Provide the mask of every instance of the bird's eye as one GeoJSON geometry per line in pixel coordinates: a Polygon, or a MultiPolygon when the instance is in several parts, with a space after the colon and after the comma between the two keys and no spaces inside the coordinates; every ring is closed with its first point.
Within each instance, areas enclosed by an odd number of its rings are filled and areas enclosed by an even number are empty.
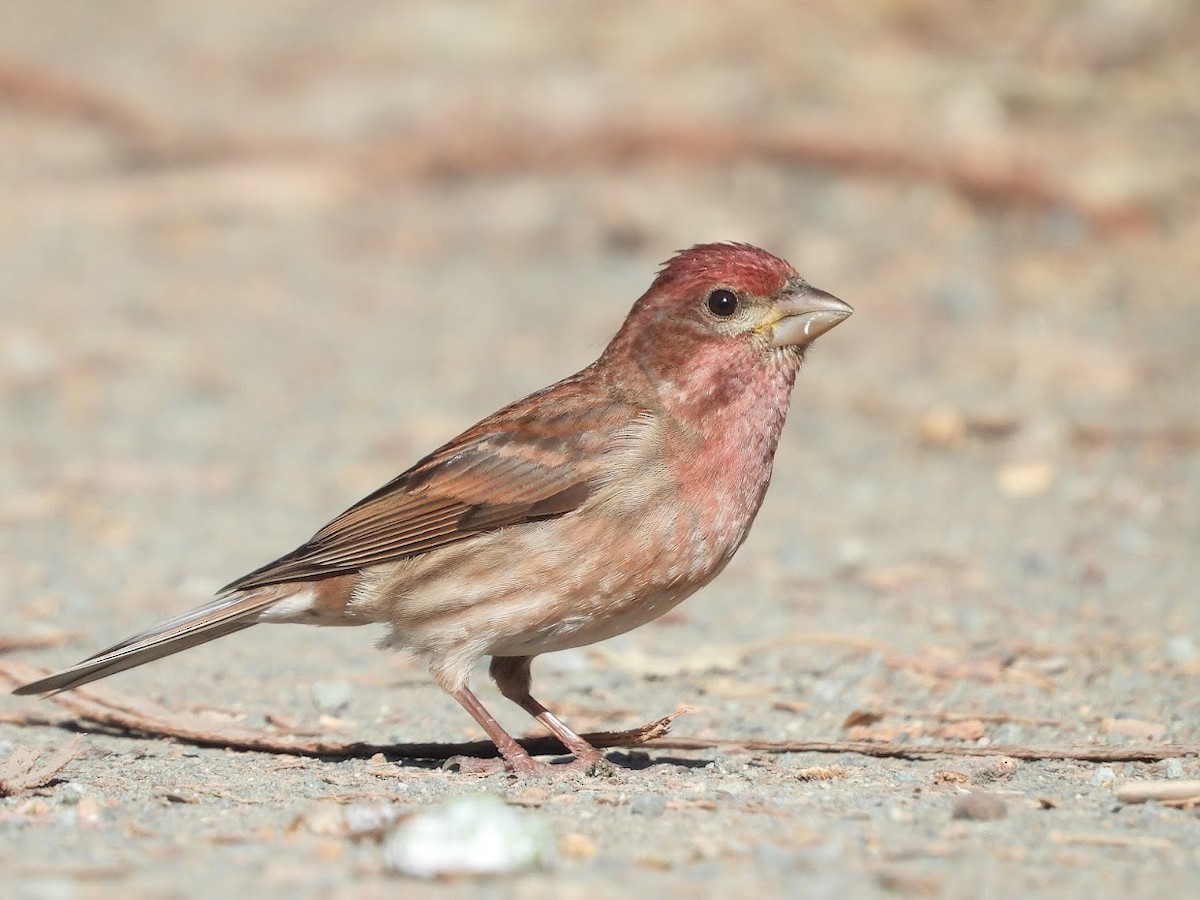
{"type": "Polygon", "coordinates": [[[738,298],[732,291],[725,289],[716,289],[707,297],[707,307],[713,315],[723,318],[731,316],[736,312],[738,305],[738,298]]]}

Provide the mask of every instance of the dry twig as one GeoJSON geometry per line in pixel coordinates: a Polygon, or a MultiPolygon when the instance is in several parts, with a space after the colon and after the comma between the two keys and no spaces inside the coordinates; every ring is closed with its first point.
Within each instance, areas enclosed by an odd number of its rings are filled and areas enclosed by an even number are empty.
{"type": "MultiPolygon", "coordinates": [[[[88,686],[46,698],[85,721],[133,735],[169,738],[194,745],[312,757],[365,757],[380,753],[391,758],[442,760],[455,756],[494,757],[498,754],[492,742],[375,744],[306,737],[294,734],[272,735],[241,729],[197,715],[181,713],[144,700],[136,700],[102,688],[88,686]]],[[[919,759],[946,756],[983,757],[1005,756],[1025,760],[1066,759],[1101,762],[1148,761],[1200,755],[1200,745],[1170,744],[1136,745],[1082,745],[1060,746],[955,744],[929,745],[905,745],[888,742],[854,741],[774,741],[709,738],[666,737],[672,723],[682,710],[669,716],[628,731],[591,733],[583,736],[597,748],[642,746],[651,749],[741,751],[765,753],[850,753],[874,757],[919,759]]],[[[0,663],[0,679],[19,685],[41,676],[43,671],[12,661],[0,663]]],[[[519,741],[532,755],[558,755],[567,751],[552,737],[525,737],[519,741]]],[[[30,717],[27,724],[45,724],[45,716],[30,717]]]]}
{"type": "Polygon", "coordinates": [[[678,737],[664,737],[645,742],[644,746],[651,749],[743,751],[765,753],[804,753],[811,752],[835,754],[848,753],[874,757],[916,759],[945,756],[983,757],[1004,756],[1027,760],[1072,760],[1101,762],[1156,761],[1171,758],[1200,755],[1200,744],[1110,745],[1079,745],[1057,746],[1010,744],[979,745],[975,744],[909,745],[883,742],[853,741],[778,741],[713,739],[678,737]]]}
{"type": "Polygon", "coordinates": [[[1182,781],[1139,780],[1124,782],[1114,787],[1114,794],[1120,802],[1128,804],[1138,804],[1153,800],[1178,805],[1200,805],[1200,780],[1182,781]]]}
{"type": "MultiPolygon", "coordinates": [[[[497,755],[496,747],[489,741],[454,743],[415,743],[380,745],[363,742],[350,742],[293,735],[272,735],[233,727],[205,716],[178,712],[148,701],[134,699],[103,688],[88,686],[50,696],[47,700],[73,713],[84,721],[130,734],[170,738],[184,743],[240,750],[315,757],[360,757],[382,753],[389,757],[412,759],[447,759],[454,756],[493,757],[497,755]]],[[[598,748],[637,746],[666,733],[681,710],[671,715],[628,731],[585,734],[585,739],[598,748]]],[[[41,677],[42,671],[16,662],[0,663],[0,678],[16,685],[41,677]]],[[[520,743],[533,755],[560,755],[568,752],[557,739],[546,736],[521,738],[520,743]]],[[[30,724],[44,724],[44,717],[30,718],[30,724]]]]}

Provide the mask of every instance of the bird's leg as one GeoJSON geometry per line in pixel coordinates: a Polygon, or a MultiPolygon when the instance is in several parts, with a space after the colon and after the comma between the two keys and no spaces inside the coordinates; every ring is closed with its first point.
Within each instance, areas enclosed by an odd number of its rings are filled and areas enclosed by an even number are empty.
{"type": "Polygon", "coordinates": [[[503,758],[506,768],[517,774],[529,774],[539,771],[541,767],[493,717],[468,687],[464,686],[449,692],[462,705],[481,726],[496,746],[503,758]]]}
{"type": "Polygon", "coordinates": [[[558,738],[579,763],[586,765],[602,760],[602,754],[576,733],[533,697],[530,692],[532,657],[493,657],[489,667],[489,673],[504,696],[519,705],[558,738]]]}

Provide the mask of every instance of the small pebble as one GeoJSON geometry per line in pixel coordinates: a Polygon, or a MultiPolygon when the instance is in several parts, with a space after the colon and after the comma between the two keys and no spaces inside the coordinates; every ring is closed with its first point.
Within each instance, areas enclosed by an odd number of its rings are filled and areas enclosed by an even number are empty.
{"type": "Polygon", "coordinates": [[[313,683],[311,690],[314,703],[322,711],[326,713],[337,713],[346,709],[350,704],[353,698],[353,687],[348,682],[340,680],[324,680],[313,683]]]}
{"type": "Polygon", "coordinates": [[[384,864],[392,871],[421,878],[430,878],[460,875],[494,875],[511,874],[548,866],[554,861],[555,845],[548,822],[531,811],[508,806],[495,796],[485,794],[466,796],[420,813],[400,823],[383,845],[384,864]]]}
{"type": "Polygon", "coordinates": [[[1200,656],[1196,643],[1190,636],[1178,635],[1169,640],[1166,647],[1167,655],[1172,664],[1179,666],[1185,665],[1200,656]]]}
{"type": "Polygon", "coordinates": [[[643,793],[634,797],[630,804],[630,809],[633,814],[653,817],[662,815],[666,808],[666,800],[662,795],[654,793],[643,793]]]}
{"type": "Polygon", "coordinates": [[[79,782],[68,782],[61,787],[60,800],[64,805],[72,806],[78,804],[83,798],[87,792],[87,787],[79,782]]]}
{"type": "Polygon", "coordinates": [[[578,832],[570,832],[563,836],[559,844],[559,852],[566,858],[581,860],[588,860],[594,858],[599,852],[597,843],[588,836],[578,832]]]}
{"type": "Polygon", "coordinates": [[[343,808],[343,814],[347,836],[360,837],[381,834],[403,815],[403,807],[389,802],[371,801],[352,803],[343,808]]]}
{"type": "Polygon", "coordinates": [[[103,818],[100,803],[95,794],[88,793],[81,797],[75,807],[75,819],[77,825],[90,828],[99,826],[103,818]]]}
{"type": "Polygon", "coordinates": [[[1184,773],[1184,768],[1182,760],[1173,758],[1165,761],[1165,776],[1169,779],[1179,779],[1183,777],[1184,773]]]}
{"type": "Polygon", "coordinates": [[[980,821],[985,821],[1001,819],[1007,817],[1007,807],[1005,802],[998,794],[979,791],[974,791],[958,798],[953,809],[952,818],[980,821]]]}
{"type": "Polygon", "coordinates": [[[1101,766],[1095,770],[1089,782],[1090,785],[1101,786],[1108,785],[1115,781],[1117,777],[1115,772],[1112,768],[1105,766],[1101,766]]]}
{"type": "Polygon", "coordinates": [[[720,756],[713,760],[709,765],[718,772],[722,774],[741,774],[746,768],[749,758],[748,756],[720,756]]]}
{"type": "Polygon", "coordinates": [[[1022,498],[1036,496],[1045,492],[1053,485],[1056,475],[1056,470],[1052,463],[1042,460],[1008,463],[996,471],[996,482],[1001,492],[1011,497],[1022,498]]]}
{"type": "Polygon", "coordinates": [[[918,422],[918,431],[921,441],[927,446],[947,448],[961,444],[967,436],[967,427],[962,413],[952,407],[940,406],[929,410],[921,416],[918,422]]]}
{"type": "Polygon", "coordinates": [[[944,890],[944,875],[931,871],[891,868],[880,871],[876,876],[880,886],[890,893],[916,897],[937,897],[942,895],[944,890]]]}
{"type": "Polygon", "coordinates": [[[1012,777],[1018,769],[1019,764],[1014,758],[1003,756],[994,756],[980,759],[969,764],[972,770],[980,781],[995,780],[1004,780],[1012,777]]]}

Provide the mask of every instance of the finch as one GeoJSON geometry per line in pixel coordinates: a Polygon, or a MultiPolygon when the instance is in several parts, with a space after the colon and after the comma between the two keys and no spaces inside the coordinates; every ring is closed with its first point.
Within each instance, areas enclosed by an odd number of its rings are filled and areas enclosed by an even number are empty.
{"type": "Polygon", "coordinates": [[[596,363],[492,414],[335,518],[299,548],[227,585],[209,602],[119,642],[68,669],[20,687],[17,695],[64,691],[260,623],[387,626],[386,644],[420,655],[437,684],[465,708],[494,742],[508,770],[525,774],[542,768],[484,708],[469,686],[469,674],[480,657],[491,656],[490,673],[503,695],[533,715],[585,767],[601,755],[531,695],[531,662],[538,654],[587,645],[628,631],[665,614],[720,573],[746,538],[766,492],[797,373],[810,343],[853,313],[850,305],[810,285],[783,259],[745,243],[695,245],[666,262],[596,363]]]}

